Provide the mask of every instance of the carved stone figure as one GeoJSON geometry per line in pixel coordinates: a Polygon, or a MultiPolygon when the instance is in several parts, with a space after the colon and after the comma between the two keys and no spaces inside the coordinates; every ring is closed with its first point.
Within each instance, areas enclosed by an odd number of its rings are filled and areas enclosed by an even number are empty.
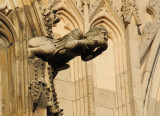
{"type": "Polygon", "coordinates": [[[48,7],[50,8],[44,8],[42,7],[41,13],[42,11],[42,16],[44,25],[47,32],[48,33],[44,36],[50,37],[48,38],[53,38],[53,34],[52,30],[53,24],[55,24],[59,22],[60,20],[59,14],[58,16],[57,13],[58,9],[53,7],[53,6],[48,7]]]}
{"type": "Polygon", "coordinates": [[[108,33],[106,29],[105,28],[101,28],[96,27],[92,28],[84,35],[81,30],[77,29],[74,30],[68,34],[61,38],[57,39],[52,39],[45,37],[37,37],[33,38],[30,40],[29,41],[30,48],[28,48],[29,57],[33,57],[36,56],[41,59],[48,62],[54,69],[62,66],[72,59],[77,56],[81,56],[81,58],[83,61],[87,61],[92,59],[99,55],[100,54],[105,50],[106,50],[108,46],[107,43],[108,37],[108,33]]]}
{"type": "Polygon", "coordinates": [[[29,40],[29,43],[28,54],[30,58],[39,57],[34,60],[35,64],[35,71],[34,80],[31,81],[30,85],[31,93],[33,100],[33,104],[34,108],[33,111],[35,111],[40,101],[44,101],[43,106],[47,108],[47,114],[50,115],[56,114],[59,116],[63,115],[62,109],[59,109],[58,103],[55,90],[54,88],[54,84],[53,80],[58,72],[69,67],[66,63],[71,60],[77,56],[81,56],[82,61],[87,61],[92,59],[99,55],[105,50],[106,50],[108,46],[107,42],[108,38],[108,33],[106,29],[102,28],[101,28],[96,27],[92,28],[84,35],[80,29],[76,29],[71,32],[63,37],[58,39],[52,39],[44,36],[42,37],[36,37],[29,40]],[[40,69],[39,73],[40,71],[42,74],[42,78],[39,74],[37,70],[39,67],[40,69]],[[50,82],[50,83],[46,82],[45,80],[47,77],[50,82]],[[46,70],[49,73],[45,74],[46,70]],[[46,61],[49,65],[47,66],[46,61]],[[40,60],[42,59],[43,61],[40,60]],[[39,100],[42,99],[44,100],[39,100]]]}

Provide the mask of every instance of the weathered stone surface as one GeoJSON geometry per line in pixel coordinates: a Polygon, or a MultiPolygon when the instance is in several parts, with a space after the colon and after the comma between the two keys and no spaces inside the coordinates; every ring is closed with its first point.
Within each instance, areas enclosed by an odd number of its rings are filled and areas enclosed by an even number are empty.
{"type": "Polygon", "coordinates": [[[59,72],[58,73],[56,77],[57,80],[60,80],[72,82],[71,75],[71,69],[69,68],[65,70],[63,70],[59,72]]]}
{"type": "Polygon", "coordinates": [[[160,101],[157,101],[156,108],[155,116],[159,116],[160,114],[160,109],[159,111],[160,107],[160,101]]]}
{"type": "Polygon", "coordinates": [[[6,66],[7,64],[7,49],[5,48],[1,49],[0,50],[0,58],[1,58],[0,62],[0,66],[6,66]]]}
{"type": "Polygon", "coordinates": [[[59,104],[60,106],[64,111],[63,110],[64,116],[74,116],[73,112],[74,114],[73,107],[73,101],[65,99],[59,99],[60,104],[59,104]]]}
{"type": "Polygon", "coordinates": [[[114,114],[113,109],[110,109],[102,107],[97,107],[96,105],[96,115],[99,116],[114,116],[114,114]]]}
{"type": "Polygon", "coordinates": [[[71,100],[75,100],[75,86],[73,82],[67,82],[59,80],[55,80],[55,87],[57,94],[59,98],[71,100]]]}
{"type": "Polygon", "coordinates": [[[102,89],[95,89],[94,94],[95,92],[95,102],[97,106],[107,108],[115,108],[115,93],[111,91],[102,89]]]}
{"type": "Polygon", "coordinates": [[[97,88],[102,89],[109,90],[110,91],[114,91],[112,92],[116,91],[115,81],[114,77],[112,78],[101,76],[97,76],[97,83],[96,81],[97,85],[97,88]]]}

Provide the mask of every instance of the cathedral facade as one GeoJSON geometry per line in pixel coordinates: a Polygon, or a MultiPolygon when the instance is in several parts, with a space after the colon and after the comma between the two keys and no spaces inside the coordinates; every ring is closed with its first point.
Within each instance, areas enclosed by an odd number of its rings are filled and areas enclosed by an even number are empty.
{"type": "Polygon", "coordinates": [[[0,0],[0,116],[86,116],[160,116],[160,61],[159,57],[160,49],[160,0],[0,0]],[[29,58],[28,56],[29,40],[35,37],[47,37],[56,41],[63,37],[67,34],[76,29],[80,29],[85,35],[92,27],[102,27],[106,29],[108,33],[108,48],[103,52],[92,60],[86,62],[82,61],[80,56],[78,56],[68,62],[67,63],[68,68],[59,69],[51,67],[49,63],[39,58],[29,58]]]}

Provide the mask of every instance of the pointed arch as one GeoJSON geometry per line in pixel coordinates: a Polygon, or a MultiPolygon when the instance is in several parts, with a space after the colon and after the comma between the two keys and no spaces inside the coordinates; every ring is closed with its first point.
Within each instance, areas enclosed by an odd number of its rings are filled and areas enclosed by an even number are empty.
{"type": "Polygon", "coordinates": [[[66,2],[62,4],[61,3],[56,6],[56,8],[57,6],[59,10],[57,14],[59,14],[60,15],[62,20],[66,18],[67,19],[69,20],[70,24],[73,24],[71,25],[75,28],[73,29],[77,28],[81,28],[79,29],[83,30],[83,18],[81,14],[77,11],[77,9],[74,10],[70,7],[73,7],[75,5],[72,6],[72,3],[68,3],[66,2]]]}
{"type": "MultiPolygon", "coordinates": [[[[90,26],[92,27],[100,25],[106,28],[109,32],[110,39],[113,41],[113,53],[110,54],[114,54],[114,63],[115,77],[114,75],[115,80],[115,84],[116,88],[115,93],[115,104],[116,104],[114,108],[118,110],[119,115],[122,115],[127,114],[127,99],[128,99],[129,95],[127,90],[129,85],[128,86],[127,73],[127,67],[126,46],[125,33],[125,29],[123,25],[119,19],[115,17],[113,12],[107,4],[107,3],[103,1],[97,9],[97,11],[95,11],[94,18],[93,16],[91,20],[90,18],[90,26]],[[123,112],[122,114],[122,107],[126,108],[125,110],[126,112],[123,112]]],[[[109,45],[108,48],[110,47],[109,45]]],[[[107,65],[106,68],[107,70],[107,65]]]]}
{"type": "Polygon", "coordinates": [[[4,41],[8,40],[7,41],[9,45],[12,45],[15,41],[16,39],[17,41],[17,34],[15,30],[13,25],[11,23],[8,18],[1,13],[0,14],[0,34],[4,37],[1,37],[7,39],[5,40],[4,41]]]}

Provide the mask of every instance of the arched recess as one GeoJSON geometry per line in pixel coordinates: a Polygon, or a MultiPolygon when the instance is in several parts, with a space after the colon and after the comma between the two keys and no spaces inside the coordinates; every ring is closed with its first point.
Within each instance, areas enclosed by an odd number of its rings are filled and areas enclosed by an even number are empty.
{"type": "Polygon", "coordinates": [[[14,43],[17,39],[17,35],[15,30],[13,26],[7,17],[0,13],[0,106],[1,110],[0,115],[5,115],[5,116],[9,115],[10,106],[13,102],[11,97],[14,93],[9,92],[13,90],[14,90],[13,84],[12,81],[13,80],[12,75],[13,74],[11,70],[12,67],[16,67],[12,65],[14,61],[15,51],[14,43]]]}
{"type": "MultiPolygon", "coordinates": [[[[63,4],[61,2],[55,6],[60,10],[56,13],[60,16],[61,20],[60,23],[59,23],[55,25],[54,24],[53,31],[55,33],[61,33],[61,37],[65,35],[62,33],[63,32],[56,29],[65,29],[69,31],[71,31],[77,28],[81,29],[83,32],[83,21],[81,16],[79,15],[77,15],[76,11],[75,11],[68,6],[72,4],[70,4],[66,2],[65,1],[63,4]]],[[[65,34],[67,34],[66,32],[65,34]]]]}
{"type": "Polygon", "coordinates": [[[76,20],[75,21],[73,17],[72,19],[72,15],[69,14],[69,13],[64,10],[59,10],[57,14],[60,15],[61,19],[60,22],[55,25],[54,24],[53,30],[54,34],[59,33],[59,37],[61,37],[73,30],[77,28],[80,28],[79,25],[76,20]]]}
{"type": "MultiPolygon", "coordinates": [[[[70,68],[66,70],[62,71],[60,71],[56,77],[55,82],[55,86],[58,98],[58,99],[60,102],[60,108],[64,109],[64,114],[70,116],[75,116],[80,115],[78,116],[83,116],[86,114],[88,114],[88,111],[84,109],[88,109],[88,99],[87,82],[86,75],[85,71],[86,71],[85,67],[85,63],[83,62],[82,61],[80,57],[77,57],[75,58],[69,62],[70,68]],[[84,111],[82,112],[79,111],[84,111]]],[[[61,19],[61,20],[58,24],[53,27],[53,32],[56,37],[57,34],[57,38],[61,37],[73,30],[77,28],[81,29],[83,33],[83,21],[81,16],[81,19],[78,13],[75,13],[78,11],[71,9],[73,8],[71,3],[68,2],[70,1],[65,1],[65,3],[61,4],[59,4],[55,7],[58,7],[59,11],[56,13],[60,15],[61,19]]]]}
{"type": "MultiPolygon", "coordinates": [[[[83,30],[83,17],[82,15],[74,5],[73,1],[64,1],[66,0],[62,1],[56,0],[58,1],[54,1],[58,3],[59,4],[55,4],[55,8],[56,6],[59,10],[57,14],[61,15],[60,16],[63,16],[66,17],[70,22],[72,26],[73,24],[74,28],[79,28],[82,30],[83,30]]],[[[64,19],[62,17],[60,18],[64,19]]],[[[54,3],[53,4],[54,6],[54,3]]]]}
{"type": "Polygon", "coordinates": [[[124,29],[114,16],[110,13],[110,9],[106,6],[104,5],[105,1],[102,6],[102,10],[101,8],[99,8],[100,10],[95,12],[99,12],[90,20],[90,23],[91,27],[98,26],[102,26],[106,28],[108,30],[110,39],[108,43],[109,44],[108,48],[108,52],[107,50],[102,54],[98,60],[104,61],[102,62],[104,66],[98,66],[99,64],[94,59],[93,62],[94,69],[93,67],[93,72],[97,72],[96,71],[99,67],[101,72],[100,74],[102,75],[94,74],[93,73],[94,80],[94,84],[95,90],[94,90],[96,110],[96,115],[100,114],[99,112],[102,110],[108,112],[109,110],[115,114],[125,116],[127,113],[128,102],[127,99],[129,96],[127,75],[126,71],[127,73],[126,44],[124,34],[124,29]],[[102,76],[102,78],[100,84],[97,80],[102,76]],[[109,85],[105,85],[106,84],[110,84],[110,87],[109,85]],[[98,100],[98,99],[102,99],[103,100],[98,100]],[[108,71],[106,70],[110,70],[111,71],[108,71]],[[100,97],[103,96],[104,98],[100,97]],[[103,63],[103,62],[105,62],[107,63],[103,63]],[[101,86],[101,85],[103,85],[105,86],[101,86]],[[110,97],[109,98],[109,99],[106,98],[110,97]],[[99,84],[100,86],[97,85],[99,84]]]}

